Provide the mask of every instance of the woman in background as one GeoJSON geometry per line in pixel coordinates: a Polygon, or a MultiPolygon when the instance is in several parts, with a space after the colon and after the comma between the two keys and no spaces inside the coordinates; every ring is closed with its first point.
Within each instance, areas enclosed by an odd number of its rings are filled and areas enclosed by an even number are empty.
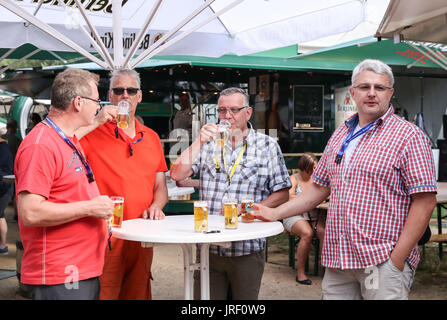
{"type": "MultiPolygon", "coordinates": [[[[297,271],[296,282],[305,285],[311,285],[312,281],[305,275],[305,263],[309,255],[311,245],[313,236],[316,235],[320,241],[320,247],[322,247],[324,235],[325,221],[325,217],[321,217],[320,210],[316,208],[309,212],[283,219],[284,228],[290,233],[300,237],[297,247],[297,271]]],[[[317,158],[311,153],[306,153],[298,160],[298,172],[290,176],[292,182],[292,186],[289,190],[289,200],[296,196],[310,185],[313,183],[311,177],[314,169],[317,163],[317,158]]]]}

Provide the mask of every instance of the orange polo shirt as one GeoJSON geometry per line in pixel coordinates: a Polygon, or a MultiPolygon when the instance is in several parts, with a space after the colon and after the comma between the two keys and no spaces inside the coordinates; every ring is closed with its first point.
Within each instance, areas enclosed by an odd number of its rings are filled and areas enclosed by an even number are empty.
{"type": "Polygon", "coordinates": [[[119,129],[119,136],[117,140],[115,133],[116,123],[108,122],[101,126],[84,137],[80,141],[88,160],[91,165],[100,193],[109,196],[124,196],[124,215],[123,220],[141,218],[144,211],[152,204],[155,178],[157,172],[163,172],[168,170],[159,136],[156,132],[135,120],[136,135],[132,140],[119,129]]]}

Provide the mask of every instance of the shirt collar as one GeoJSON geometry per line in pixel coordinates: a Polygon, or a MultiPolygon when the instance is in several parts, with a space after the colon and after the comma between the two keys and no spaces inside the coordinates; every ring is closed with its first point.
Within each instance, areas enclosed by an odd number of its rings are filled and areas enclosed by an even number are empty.
{"type": "MultiPolygon", "coordinates": [[[[135,140],[139,138],[145,134],[146,132],[146,127],[138,122],[134,117],[136,134],[135,137],[131,140],[135,140]]],[[[116,122],[111,121],[107,121],[105,124],[110,132],[111,134],[115,135],[115,129],[117,125],[116,122]]]]}
{"type": "MultiPolygon", "coordinates": [[[[379,126],[380,125],[385,122],[387,118],[389,118],[393,113],[394,115],[394,109],[392,105],[393,104],[390,104],[388,109],[385,114],[375,120],[375,125],[379,126]]],[[[358,122],[358,113],[357,113],[352,116],[348,118],[345,122],[345,126],[349,129],[353,128],[358,122]]]]}

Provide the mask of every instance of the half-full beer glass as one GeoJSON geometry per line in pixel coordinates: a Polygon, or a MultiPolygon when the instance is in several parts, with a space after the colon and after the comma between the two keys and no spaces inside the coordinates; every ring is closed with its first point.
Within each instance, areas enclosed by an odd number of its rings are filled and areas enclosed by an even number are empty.
{"type": "Polygon", "coordinates": [[[121,228],[123,217],[124,197],[120,196],[111,196],[110,198],[114,204],[114,208],[113,215],[109,224],[112,227],[121,228]]]}
{"type": "Polygon", "coordinates": [[[236,199],[224,199],[224,207],[225,227],[227,229],[237,229],[238,225],[238,203],[236,199]]]}
{"type": "Polygon", "coordinates": [[[117,123],[119,128],[124,129],[128,128],[129,124],[129,115],[130,105],[129,101],[125,100],[121,100],[118,104],[117,119],[117,123]]]}
{"type": "Polygon", "coordinates": [[[249,196],[243,196],[241,202],[241,213],[242,217],[240,221],[248,223],[254,221],[254,217],[252,213],[253,211],[253,206],[254,202],[253,197],[249,196]]]}
{"type": "Polygon", "coordinates": [[[207,232],[208,230],[208,203],[205,201],[195,201],[194,204],[194,231],[197,232],[207,232]]]}
{"type": "Polygon", "coordinates": [[[231,123],[227,120],[224,119],[219,122],[217,135],[216,138],[216,143],[218,147],[224,147],[225,144],[229,134],[229,128],[231,127],[231,123]]]}

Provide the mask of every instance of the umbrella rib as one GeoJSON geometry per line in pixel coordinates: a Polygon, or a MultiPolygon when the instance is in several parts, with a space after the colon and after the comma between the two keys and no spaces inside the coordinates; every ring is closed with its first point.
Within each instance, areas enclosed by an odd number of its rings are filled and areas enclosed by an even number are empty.
{"type": "MultiPolygon", "coordinates": [[[[431,60],[440,66],[444,69],[447,70],[447,66],[442,63],[445,63],[444,59],[440,60],[443,62],[441,62],[436,59],[433,59],[431,60]]],[[[425,52],[417,46],[413,44],[410,42],[407,43],[414,48],[416,50],[424,55],[427,55],[427,52],[425,52]]],[[[424,46],[423,44],[420,45],[424,46]]],[[[428,52],[430,51],[428,50],[427,50],[428,52]]],[[[436,54],[435,55],[436,57],[436,54]]]]}
{"type": "MultiPolygon", "coordinates": [[[[113,61],[111,57],[100,38],[98,33],[95,27],[94,27],[85,11],[84,7],[79,3],[79,0],[75,0],[76,4],[89,28],[93,34],[94,38],[91,37],[82,26],[78,23],[78,25],[87,37],[89,38],[90,42],[101,56],[101,57],[109,63],[109,65],[113,65],[113,61]]],[[[62,2],[67,8],[67,4],[63,1],[62,2]]]]}
{"type": "MultiPolygon", "coordinates": [[[[433,50],[427,46],[423,43],[420,43],[422,47],[437,58],[443,63],[447,65],[447,61],[446,57],[442,56],[437,50],[433,50]]],[[[447,70],[447,68],[443,68],[447,70]]]]}
{"type": "Polygon", "coordinates": [[[132,69],[142,62],[148,59],[172,45],[181,40],[192,33],[208,23],[212,20],[239,4],[245,0],[236,0],[231,3],[216,13],[206,19],[200,23],[190,29],[189,29],[184,32],[165,42],[162,46],[160,45],[153,49],[149,48],[144,52],[137,58],[133,59],[131,63],[132,69]]]}
{"type": "Polygon", "coordinates": [[[131,66],[135,66],[142,62],[151,52],[155,50],[159,47],[164,43],[166,44],[169,39],[179,30],[188,23],[216,0],[208,0],[203,4],[194,10],[189,16],[184,19],[176,26],[165,35],[164,36],[165,41],[161,41],[159,40],[153,44],[140,55],[136,58],[132,60],[131,66]]]}
{"type": "MultiPolygon", "coordinates": [[[[226,31],[229,36],[232,37],[233,37],[233,35],[229,30],[225,24],[218,15],[217,19],[222,25],[226,31]]],[[[209,9],[213,12],[214,15],[216,13],[214,9],[210,6],[209,5],[209,9]]]]}
{"type": "Polygon", "coordinates": [[[129,62],[130,59],[132,58],[136,51],[138,47],[139,46],[144,34],[146,33],[152,20],[159,8],[163,0],[158,0],[158,1],[153,7],[138,35],[127,54],[125,60],[123,64],[123,66],[127,66],[129,62]]]}
{"type": "Polygon", "coordinates": [[[0,0],[0,5],[1,5],[18,16],[27,21],[28,21],[42,31],[48,34],[52,37],[58,40],[82,55],[88,59],[96,63],[105,69],[108,69],[109,66],[103,61],[97,58],[87,51],[63,35],[55,29],[50,26],[13,3],[8,0],[0,0]]]}
{"type": "MultiPolygon", "coordinates": [[[[44,0],[39,0],[38,6],[37,6],[36,10],[35,10],[33,15],[36,16],[42,5],[44,0]]],[[[28,22],[26,22],[25,25],[25,27],[28,27],[30,23],[28,22]]]]}
{"type": "Polygon", "coordinates": [[[37,53],[41,51],[41,49],[37,49],[29,53],[20,59],[1,69],[0,70],[0,74],[2,74],[7,70],[11,68],[15,65],[16,65],[30,57],[37,53]]]}
{"type": "Polygon", "coordinates": [[[60,56],[54,52],[49,50],[50,51],[46,51],[49,53],[65,64],[66,62],[67,64],[67,60],[64,59],[60,56]]]}
{"type": "Polygon", "coordinates": [[[8,50],[4,55],[0,57],[0,61],[4,60],[5,59],[14,52],[17,48],[12,48],[8,50]]]}

